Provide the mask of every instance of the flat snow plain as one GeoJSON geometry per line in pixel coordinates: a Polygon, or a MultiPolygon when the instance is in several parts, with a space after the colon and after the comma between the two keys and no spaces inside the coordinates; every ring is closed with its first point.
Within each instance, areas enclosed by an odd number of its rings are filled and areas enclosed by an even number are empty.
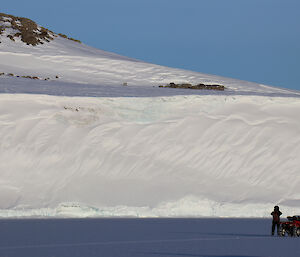
{"type": "Polygon", "coordinates": [[[123,57],[59,38],[46,45],[34,47],[27,46],[20,42],[12,42],[4,37],[0,50],[0,72],[13,73],[14,77],[0,76],[0,196],[0,217],[19,216],[108,217],[112,216],[161,217],[221,216],[226,217],[266,217],[275,204],[280,204],[287,216],[300,213],[300,179],[298,175],[300,164],[300,92],[242,81],[154,65],[123,57]],[[158,88],[161,83],[185,82],[226,85],[227,90],[223,92],[199,91],[158,88]],[[37,76],[48,81],[18,78],[16,76],[37,76]]]}
{"type": "Polygon", "coordinates": [[[172,257],[180,256],[187,257],[295,257],[300,255],[300,249],[299,238],[270,237],[270,231],[271,219],[265,219],[61,219],[40,219],[36,220],[26,219],[19,220],[0,220],[1,231],[0,236],[0,255],[7,257],[62,257],[79,257],[83,256],[96,257],[172,257]]]}

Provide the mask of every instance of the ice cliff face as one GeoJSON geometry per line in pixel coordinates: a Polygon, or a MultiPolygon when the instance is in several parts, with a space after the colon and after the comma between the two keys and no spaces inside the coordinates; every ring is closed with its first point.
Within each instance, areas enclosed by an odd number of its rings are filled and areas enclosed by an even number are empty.
{"type": "Polygon", "coordinates": [[[108,216],[112,215],[131,216],[267,216],[274,204],[280,204],[285,212],[300,212],[298,208],[300,198],[298,170],[300,165],[300,122],[298,118],[300,111],[299,92],[258,84],[150,64],[102,51],[57,36],[45,44],[26,45],[19,36],[13,41],[2,33],[0,48],[0,157],[0,216],[44,215],[49,216],[108,216]],[[179,83],[223,84],[227,89],[221,92],[157,87],[170,82],[179,83]]]}

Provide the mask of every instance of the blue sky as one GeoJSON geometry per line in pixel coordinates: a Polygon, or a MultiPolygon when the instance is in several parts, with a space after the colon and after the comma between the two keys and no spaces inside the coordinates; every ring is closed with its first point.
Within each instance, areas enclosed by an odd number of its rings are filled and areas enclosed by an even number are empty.
{"type": "Polygon", "coordinates": [[[1,12],[29,18],[54,31],[66,34],[94,47],[150,62],[158,64],[186,69],[272,85],[300,90],[300,0],[294,0],[87,0],[83,1],[63,0],[42,1],[38,0],[14,0],[1,3],[1,12]]]}

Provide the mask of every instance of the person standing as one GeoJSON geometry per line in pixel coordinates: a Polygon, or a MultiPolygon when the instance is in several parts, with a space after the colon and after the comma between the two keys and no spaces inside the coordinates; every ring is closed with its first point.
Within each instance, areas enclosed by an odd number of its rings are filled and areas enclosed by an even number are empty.
{"type": "Polygon", "coordinates": [[[275,229],[275,225],[277,228],[277,235],[279,235],[280,221],[280,217],[282,214],[279,209],[279,206],[275,206],[274,209],[274,211],[270,214],[273,216],[272,225],[272,236],[274,235],[275,229]]]}

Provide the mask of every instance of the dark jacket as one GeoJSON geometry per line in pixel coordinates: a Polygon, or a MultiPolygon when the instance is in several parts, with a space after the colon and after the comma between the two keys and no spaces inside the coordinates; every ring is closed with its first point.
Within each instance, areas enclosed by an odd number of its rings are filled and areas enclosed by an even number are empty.
{"type": "Polygon", "coordinates": [[[278,210],[274,210],[271,214],[273,217],[273,222],[278,223],[280,222],[280,216],[283,214],[278,210]]]}

